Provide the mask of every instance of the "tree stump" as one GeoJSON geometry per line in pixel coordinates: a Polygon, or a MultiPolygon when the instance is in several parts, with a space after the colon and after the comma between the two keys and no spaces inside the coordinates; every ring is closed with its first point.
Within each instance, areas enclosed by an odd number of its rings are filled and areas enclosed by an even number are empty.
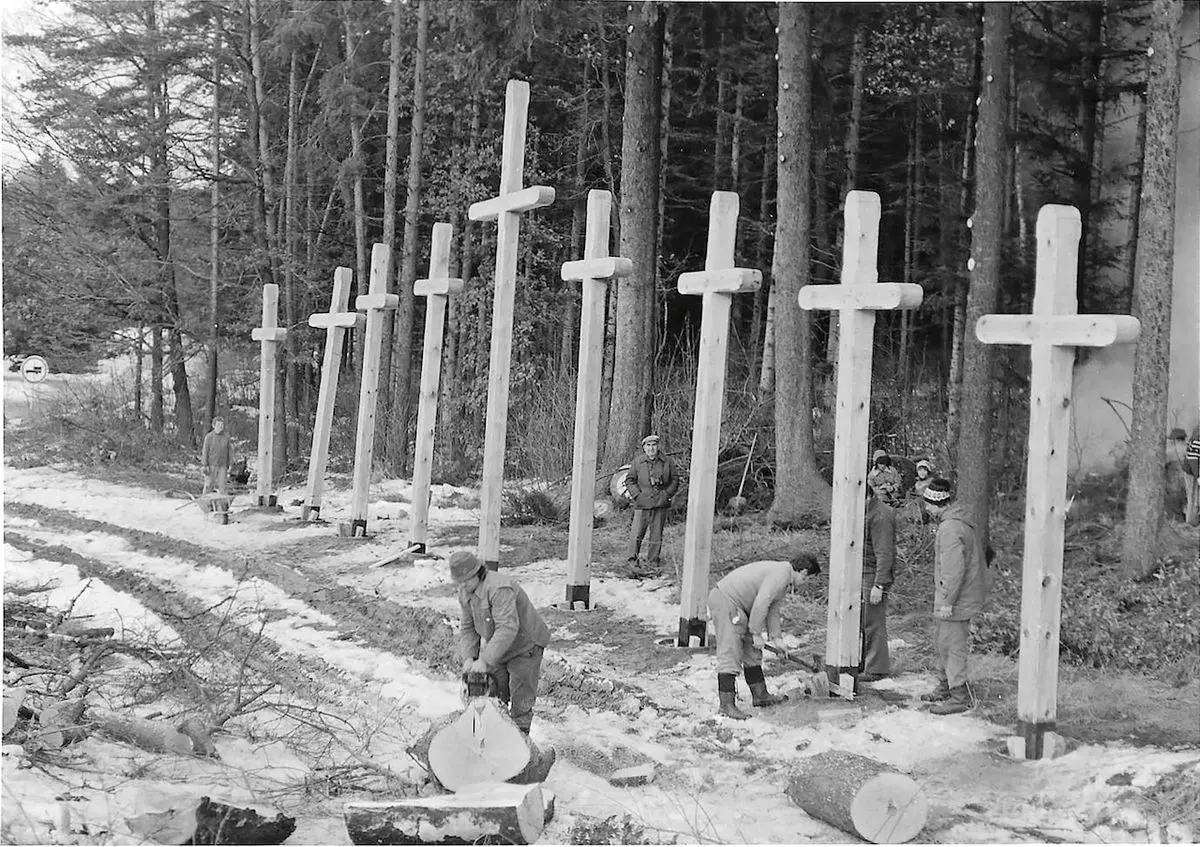
{"type": "Polygon", "coordinates": [[[535,785],[522,786],[505,783],[482,783],[465,787],[458,793],[425,798],[410,798],[402,800],[346,803],[343,812],[348,834],[353,844],[532,844],[540,837],[545,824],[546,813],[541,788],[535,785]]]}
{"type": "Polygon", "coordinates": [[[272,817],[261,813],[254,808],[236,806],[213,800],[205,796],[200,798],[195,814],[196,822],[195,832],[190,842],[194,845],[226,845],[237,844],[258,845],[281,844],[291,836],[296,827],[296,819],[279,813],[272,817]]]}
{"type": "Polygon", "coordinates": [[[457,791],[464,786],[480,782],[502,782],[520,774],[529,763],[531,756],[530,746],[526,737],[496,701],[489,698],[475,699],[450,723],[435,733],[428,747],[428,760],[431,772],[448,790],[457,791]]]}
{"type": "Polygon", "coordinates": [[[808,814],[869,842],[895,844],[908,842],[917,836],[925,824],[928,812],[928,801],[921,787],[909,777],[884,764],[862,756],[841,751],[830,751],[803,760],[793,773],[785,793],[808,814]]]}

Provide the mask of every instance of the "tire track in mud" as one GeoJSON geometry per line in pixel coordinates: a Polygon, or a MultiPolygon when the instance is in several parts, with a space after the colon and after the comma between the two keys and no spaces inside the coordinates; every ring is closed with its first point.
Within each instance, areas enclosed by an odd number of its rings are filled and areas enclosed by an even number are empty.
{"type": "MultiPolygon", "coordinates": [[[[374,649],[410,659],[428,670],[431,677],[456,678],[459,672],[454,625],[445,615],[435,610],[399,604],[382,596],[372,596],[340,583],[315,566],[293,559],[285,565],[256,553],[231,558],[228,554],[158,533],[124,527],[81,516],[66,510],[9,500],[4,503],[7,513],[36,521],[43,526],[120,538],[142,553],[152,556],[166,556],[198,564],[221,568],[239,577],[252,576],[270,583],[297,600],[338,621],[353,640],[374,649]]],[[[559,703],[611,710],[627,696],[649,699],[640,690],[622,681],[605,678],[586,668],[578,668],[562,657],[546,656],[538,695],[559,703]]],[[[120,588],[138,596],[141,589],[120,588]]]]}

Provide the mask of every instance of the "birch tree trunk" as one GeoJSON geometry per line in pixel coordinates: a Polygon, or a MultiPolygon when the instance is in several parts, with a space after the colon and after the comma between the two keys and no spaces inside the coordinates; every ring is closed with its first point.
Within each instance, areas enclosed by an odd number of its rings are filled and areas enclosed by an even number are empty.
{"type": "Polygon", "coordinates": [[[1133,310],[1141,325],[1135,356],[1129,461],[1130,476],[1123,535],[1122,562],[1129,577],[1147,578],[1159,562],[1159,535],[1164,515],[1164,475],[1175,238],[1176,151],[1178,142],[1182,5],[1181,0],[1153,0],[1150,15],[1151,25],[1145,135],[1133,310]]]}
{"type": "Polygon", "coordinates": [[[972,330],[981,316],[997,311],[999,297],[1005,170],[1008,81],[1007,69],[1011,8],[1008,4],[985,4],[983,12],[983,73],[978,131],[975,206],[971,231],[971,280],[967,298],[963,346],[963,371],[960,438],[957,462],[958,502],[970,503],[976,519],[975,527],[986,539],[990,504],[994,399],[993,378],[995,352],[992,346],[979,342],[972,330]]]}
{"type": "Polygon", "coordinates": [[[809,279],[811,227],[810,207],[812,142],[812,76],[810,54],[811,13],[808,3],[779,3],[778,39],[778,217],[772,273],[773,283],[776,363],[775,380],[775,438],[776,460],[774,500],[767,516],[775,524],[791,524],[807,516],[828,516],[830,509],[830,488],[820,476],[816,462],[813,429],[811,313],[798,307],[797,292],[809,279]]]}
{"type": "MultiPolygon", "coordinates": [[[[358,295],[366,295],[369,289],[368,262],[368,251],[363,176],[364,160],[361,129],[356,98],[352,98],[349,120],[351,146],[350,153],[350,178],[352,183],[355,248],[355,290],[358,295]]],[[[344,82],[347,88],[351,88],[350,69],[357,53],[358,41],[349,5],[344,3],[341,7],[344,26],[346,56],[344,82]]],[[[365,338],[363,331],[351,330],[353,337],[353,375],[355,394],[362,370],[365,338]]]]}

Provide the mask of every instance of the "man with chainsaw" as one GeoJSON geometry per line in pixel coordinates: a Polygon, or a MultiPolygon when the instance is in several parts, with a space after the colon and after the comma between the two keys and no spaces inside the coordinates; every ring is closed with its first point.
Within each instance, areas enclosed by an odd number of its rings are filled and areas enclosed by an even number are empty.
{"type": "Polygon", "coordinates": [[[895,510],[880,499],[868,482],[867,491],[863,553],[862,606],[863,668],[857,679],[862,682],[873,682],[890,676],[890,661],[886,623],[887,593],[893,581],[895,557],[895,510]]]}
{"type": "Polygon", "coordinates": [[[626,477],[625,491],[634,508],[634,514],[626,559],[633,569],[633,577],[656,574],[660,568],[660,554],[663,529],[671,503],[680,483],[674,464],[670,457],[660,453],[660,437],[650,433],[641,442],[642,453],[633,460],[626,477]],[[639,570],[638,559],[643,538],[646,538],[646,571],[639,570]]]}
{"type": "Polygon", "coordinates": [[[940,679],[934,691],[922,696],[922,700],[936,704],[929,710],[934,714],[952,714],[966,711],[973,707],[973,698],[967,683],[968,644],[971,619],[985,608],[991,582],[990,567],[975,517],[968,503],[957,503],[950,483],[941,477],[933,480],[922,495],[926,511],[939,522],[935,540],[933,614],[935,618],[937,663],[940,679]]]}
{"type": "Polygon", "coordinates": [[[521,731],[528,735],[532,721],[544,649],[550,641],[549,629],[521,586],[511,576],[486,569],[476,555],[469,551],[455,551],[449,558],[450,576],[457,583],[461,614],[458,648],[464,674],[490,674],[495,684],[496,696],[508,706],[510,716],[521,731]]]}
{"type": "Polygon", "coordinates": [[[770,707],[786,700],[786,695],[773,695],[768,691],[762,667],[762,651],[765,645],[779,650],[782,605],[789,588],[798,588],[808,576],[819,574],[820,566],[815,556],[803,551],[789,561],[757,561],[738,567],[722,578],[710,592],[708,604],[716,635],[717,675],[720,714],[736,720],[745,720],[750,716],[736,707],[736,679],[743,667],[754,707],[770,707]]]}

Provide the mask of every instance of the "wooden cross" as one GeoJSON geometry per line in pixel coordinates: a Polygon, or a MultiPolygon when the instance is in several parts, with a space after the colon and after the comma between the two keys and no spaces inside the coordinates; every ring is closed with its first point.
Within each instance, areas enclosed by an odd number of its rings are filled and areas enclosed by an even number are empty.
{"type": "Polygon", "coordinates": [[[1031,346],[1029,449],[1028,453],[1018,694],[1018,736],[1008,740],[1013,757],[1034,759],[1054,756],[1057,737],[1051,733],[1055,727],[1067,470],[1071,430],[1071,395],[1075,346],[1100,347],[1135,340],[1141,328],[1137,319],[1127,315],[1077,315],[1077,260],[1082,221],[1076,207],[1049,204],[1040,210],[1037,222],[1037,259],[1033,310],[1031,315],[985,315],[976,324],[976,337],[985,344],[1022,344],[1031,346]]]}
{"type": "Polygon", "coordinates": [[[391,252],[386,244],[376,243],[373,247],[368,294],[356,296],[356,309],[366,312],[363,363],[360,387],[352,493],[351,520],[346,533],[352,538],[360,533],[366,538],[370,476],[372,468],[376,410],[383,327],[386,313],[398,307],[399,295],[386,293],[386,286],[391,260],[391,252]]]}
{"type": "Polygon", "coordinates": [[[717,460],[719,447],[729,328],[733,294],[758,291],[762,279],[761,271],[734,267],[734,253],[740,197],[734,192],[716,191],[712,194],[705,271],[682,273],[676,286],[680,294],[702,296],[702,313],[684,549],[678,646],[688,647],[696,637],[702,647],[706,637],[712,531],[715,508],[717,460]]]}
{"type": "Polygon", "coordinates": [[[435,223],[432,234],[429,277],[414,281],[414,295],[426,297],[423,357],[416,436],[412,498],[412,525],[409,552],[426,553],[432,469],[445,320],[449,295],[461,292],[464,280],[449,277],[450,252],[454,227],[448,223],[435,223]]]}
{"type": "Polygon", "coordinates": [[[566,607],[574,610],[576,602],[582,602],[584,610],[590,608],[590,558],[592,547],[593,515],[598,444],[600,388],[603,359],[603,345],[606,290],[609,280],[630,275],[634,267],[629,259],[609,256],[609,245],[612,195],[609,191],[593,190],[588,193],[584,259],[563,264],[561,274],[563,281],[581,281],[582,289],[570,521],[567,564],[566,607]]]}
{"type": "Polygon", "coordinates": [[[826,649],[826,674],[846,692],[853,692],[854,674],[861,660],[861,619],[862,554],[865,519],[866,480],[875,311],[914,308],[921,303],[923,292],[920,284],[878,283],[877,261],[880,200],[877,193],[853,190],[846,195],[841,283],[834,285],[806,285],[799,290],[798,301],[803,310],[839,310],[838,367],[836,377],[836,404],[826,649]]]}
{"type": "Polygon", "coordinates": [[[469,219],[475,221],[497,220],[498,228],[494,279],[495,283],[481,500],[480,552],[487,567],[494,570],[499,566],[499,537],[510,374],[511,342],[520,222],[520,213],[549,205],[555,200],[554,188],[541,186],[522,188],[529,86],[525,81],[509,80],[507,87],[499,195],[493,198],[472,204],[468,211],[469,219]]]}
{"type": "Polygon", "coordinates": [[[335,268],[333,291],[328,312],[311,314],[308,320],[309,327],[326,329],[326,339],[310,459],[305,502],[302,509],[302,520],[320,520],[324,483],[324,476],[327,465],[329,443],[344,340],[347,328],[361,329],[365,321],[365,316],[357,312],[348,311],[349,297],[352,280],[352,270],[346,267],[335,268]]]}
{"type": "Polygon", "coordinates": [[[262,287],[262,327],[252,329],[251,338],[260,342],[260,398],[258,442],[257,506],[276,507],[276,497],[273,493],[273,442],[275,410],[277,349],[287,335],[287,329],[278,327],[277,318],[279,289],[277,284],[269,283],[262,287]]]}

